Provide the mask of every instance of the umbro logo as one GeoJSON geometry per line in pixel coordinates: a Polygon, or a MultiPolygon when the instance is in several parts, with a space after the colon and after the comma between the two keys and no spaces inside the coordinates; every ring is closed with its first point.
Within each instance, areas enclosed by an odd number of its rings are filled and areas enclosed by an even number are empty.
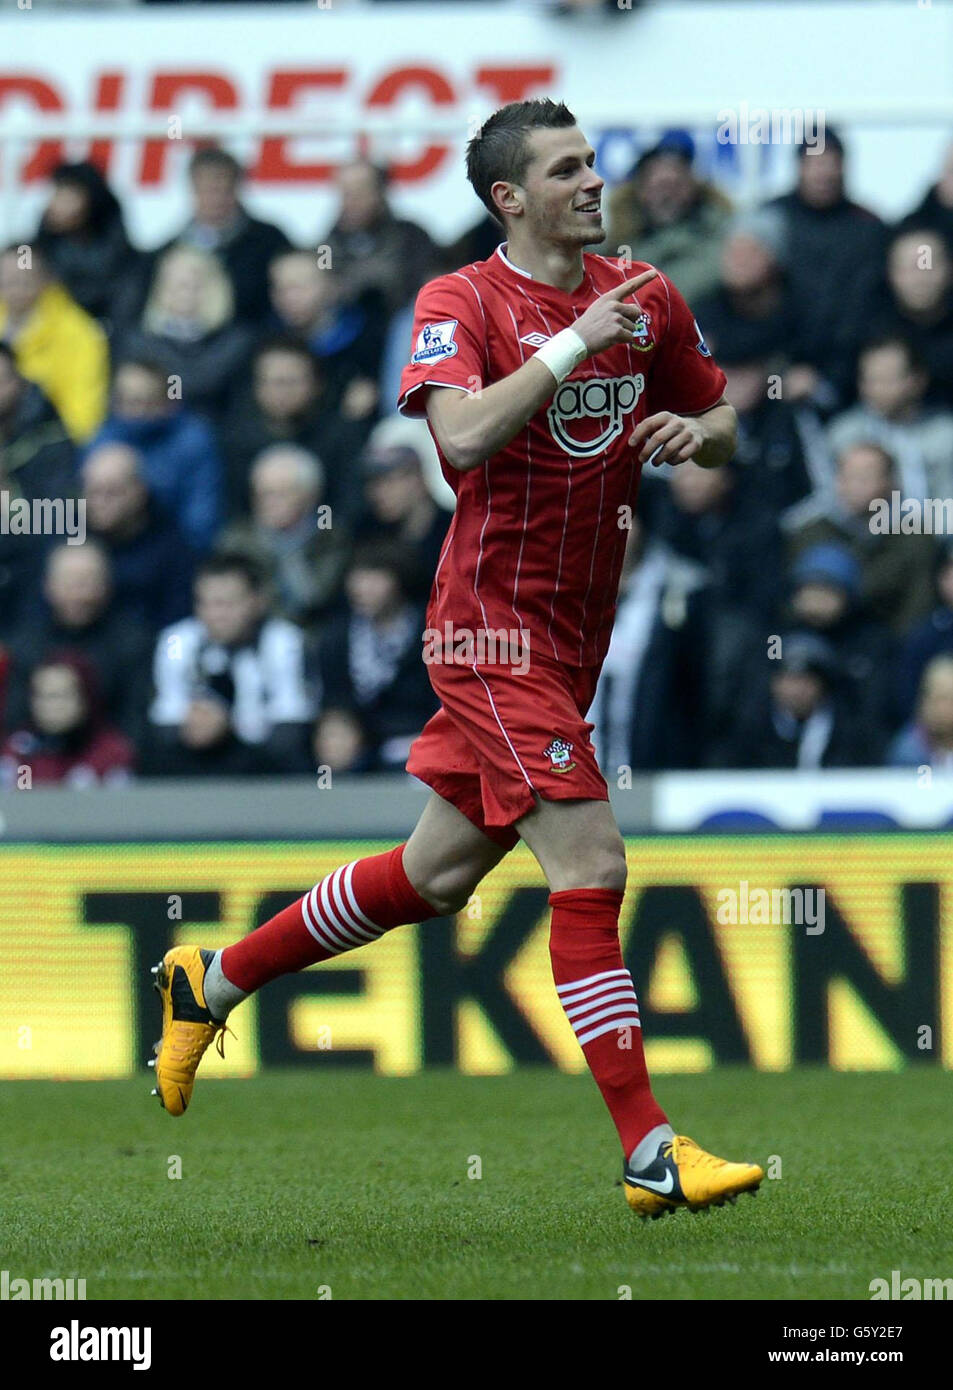
{"type": "Polygon", "coordinates": [[[551,339],[548,336],[537,331],[533,332],[519,339],[519,341],[535,348],[540,348],[551,339]]]}

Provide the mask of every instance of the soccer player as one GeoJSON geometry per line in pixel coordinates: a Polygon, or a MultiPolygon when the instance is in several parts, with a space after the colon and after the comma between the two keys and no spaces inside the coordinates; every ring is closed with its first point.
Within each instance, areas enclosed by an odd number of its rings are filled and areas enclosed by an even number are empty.
{"type": "Polygon", "coordinates": [[[157,1095],[170,1114],[182,1114],[189,1102],[199,1061],[235,1005],[276,977],[370,943],[389,929],[460,911],[481,880],[521,838],[536,856],[550,888],[552,969],[559,997],[621,1138],[627,1201],[643,1217],[722,1204],[763,1181],[760,1166],[720,1160],[674,1130],[653,1095],[643,1053],[637,996],[620,952],[618,922],[626,881],[626,857],[586,721],[611,631],[629,516],[644,463],[722,465],[734,450],[735,416],[723,397],[725,383],[682,296],[659,270],[583,252],[603,239],[602,180],[594,170],[594,153],[566,106],[545,100],[509,104],[492,115],[467,148],[468,179],[508,238],[490,258],[429,282],[417,296],[411,359],[402,378],[399,409],[426,416],[458,504],[438,564],[428,610],[429,676],[442,703],[412,747],[407,768],[433,790],[410,839],[392,850],[341,866],[258,930],[222,951],[174,947],[156,969],[164,1026],[156,1060],[157,1095]]]}

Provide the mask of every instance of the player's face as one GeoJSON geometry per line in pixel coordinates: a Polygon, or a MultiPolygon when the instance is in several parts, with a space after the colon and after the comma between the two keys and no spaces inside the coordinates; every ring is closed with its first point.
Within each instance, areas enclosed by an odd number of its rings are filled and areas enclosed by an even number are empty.
{"type": "Polygon", "coordinates": [[[575,246],[599,243],[604,237],[601,197],[605,182],[593,171],[595,153],[577,126],[565,129],[542,129],[531,131],[527,138],[533,153],[523,183],[525,227],[540,241],[575,246]]]}

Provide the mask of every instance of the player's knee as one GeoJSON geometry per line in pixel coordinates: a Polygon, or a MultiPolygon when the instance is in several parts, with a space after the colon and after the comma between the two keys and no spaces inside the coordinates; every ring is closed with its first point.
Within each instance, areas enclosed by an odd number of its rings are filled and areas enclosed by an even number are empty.
{"type": "Polygon", "coordinates": [[[558,882],[550,884],[552,891],[559,891],[576,888],[598,888],[621,892],[625,892],[627,877],[627,867],[624,846],[620,839],[617,845],[610,844],[589,846],[569,863],[558,866],[558,882]]]}
{"type": "Polygon", "coordinates": [[[608,881],[605,886],[624,893],[627,885],[627,862],[624,846],[620,845],[618,853],[613,856],[607,875],[608,881]]]}
{"type": "Polygon", "coordinates": [[[596,854],[591,872],[591,882],[588,886],[603,888],[621,892],[625,892],[627,877],[627,867],[624,849],[621,845],[617,848],[607,848],[596,854]]]}
{"type": "Polygon", "coordinates": [[[418,888],[421,895],[443,916],[451,916],[463,911],[466,907],[479,880],[467,866],[454,866],[450,868],[442,868],[429,875],[427,881],[418,888]]]}

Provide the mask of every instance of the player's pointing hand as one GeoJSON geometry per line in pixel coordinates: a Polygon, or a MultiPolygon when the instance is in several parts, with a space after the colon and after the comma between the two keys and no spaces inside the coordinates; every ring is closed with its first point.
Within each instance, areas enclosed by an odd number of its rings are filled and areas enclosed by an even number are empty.
{"type": "Polygon", "coordinates": [[[624,302],[658,275],[656,269],[649,269],[615,287],[598,298],[572,325],[573,329],[585,343],[591,356],[616,344],[631,341],[633,329],[642,315],[642,310],[637,302],[624,302]]]}

